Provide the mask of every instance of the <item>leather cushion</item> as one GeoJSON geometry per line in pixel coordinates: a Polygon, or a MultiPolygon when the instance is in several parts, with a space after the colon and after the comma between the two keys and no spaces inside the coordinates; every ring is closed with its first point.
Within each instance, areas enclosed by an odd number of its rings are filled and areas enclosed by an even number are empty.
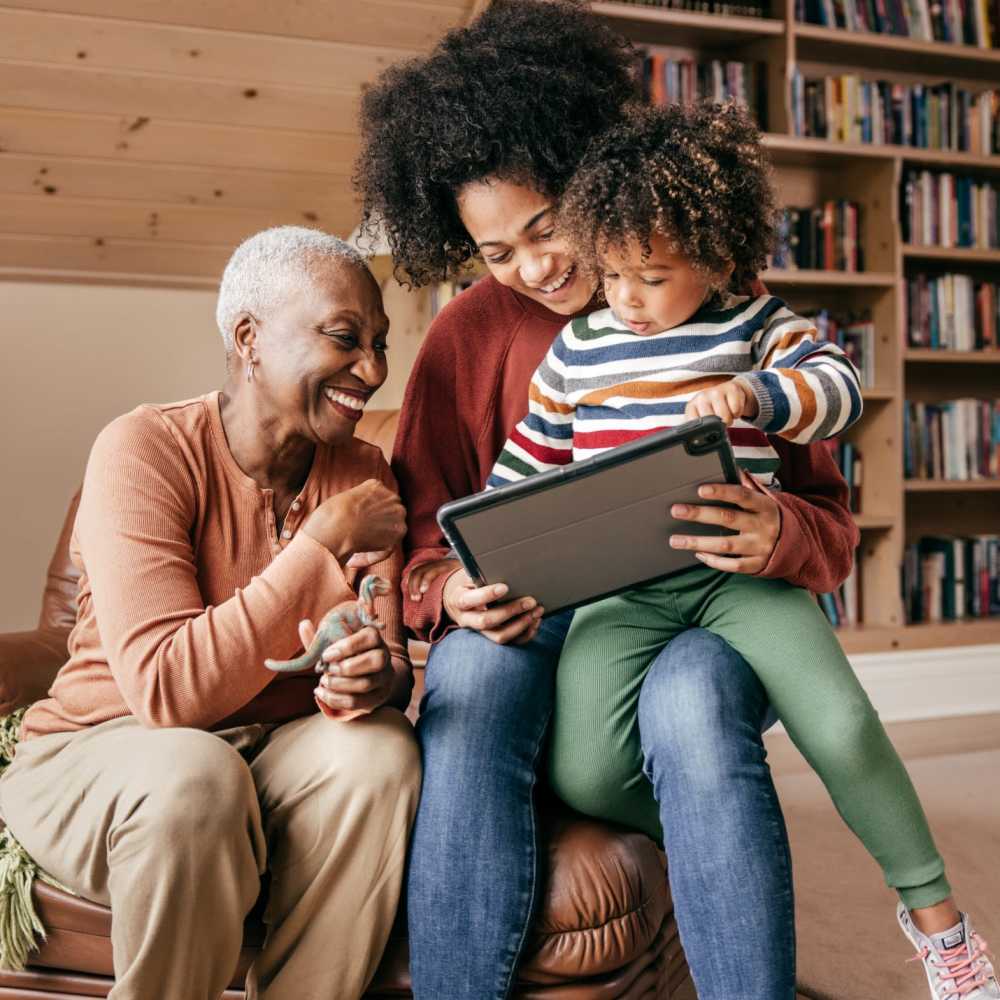
{"type": "MultiPolygon", "coordinates": [[[[663,856],[644,835],[588,820],[552,803],[542,812],[543,836],[548,846],[548,884],[521,972],[522,980],[542,984],[612,973],[630,965],[654,944],[671,910],[663,856]]],[[[34,889],[36,905],[49,936],[31,960],[32,965],[107,976],[112,975],[111,910],[37,882],[34,889]]],[[[397,935],[384,961],[379,980],[381,989],[405,989],[409,985],[404,937],[397,935]]],[[[264,927],[254,915],[247,923],[241,972],[263,940],[264,927]]]]}

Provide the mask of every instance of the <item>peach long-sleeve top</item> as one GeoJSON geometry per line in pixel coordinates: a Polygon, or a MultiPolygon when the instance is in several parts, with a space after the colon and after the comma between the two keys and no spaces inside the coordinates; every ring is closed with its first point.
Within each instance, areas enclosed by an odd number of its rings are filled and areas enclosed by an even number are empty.
{"type": "MultiPolygon", "coordinates": [[[[69,659],[58,674],[47,697],[26,713],[21,738],[80,729],[132,714],[148,727],[182,726],[211,729],[256,722],[281,722],[316,711],[314,672],[278,676],[265,668],[264,658],[288,659],[301,649],[296,624],[306,617],[317,622],[334,604],[353,598],[357,572],[344,570],[328,550],[299,529],[321,502],[372,477],[395,489],[391,472],[378,449],[357,439],[335,449],[317,446],[308,477],[278,536],[270,493],[241,471],[228,448],[220,413],[220,392],[195,399],[166,405],[143,405],[110,423],[98,436],[89,458],[70,553],[81,573],[77,621],[68,641],[69,659]]],[[[399,593],[401,558],[400,552],[369,570],[389,579],[391,591],[376,603],[395,666],[406,661],[399,593]]]]}

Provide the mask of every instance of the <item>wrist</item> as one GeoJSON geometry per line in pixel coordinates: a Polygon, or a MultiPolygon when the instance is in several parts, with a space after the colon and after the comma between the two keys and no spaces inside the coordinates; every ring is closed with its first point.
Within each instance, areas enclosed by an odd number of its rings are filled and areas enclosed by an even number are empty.
{"type": "Polygon", "coordinates": [[[453,609],[451,599],[453,591],[463,589],[460,584],[457,587],[453,582],[454,579],[461,571],[460,563],[453,571],[444,576],[443,582],[441,588],[441,605],[445,614],[454,622],[460,613],[460,609],[453,609]]]}

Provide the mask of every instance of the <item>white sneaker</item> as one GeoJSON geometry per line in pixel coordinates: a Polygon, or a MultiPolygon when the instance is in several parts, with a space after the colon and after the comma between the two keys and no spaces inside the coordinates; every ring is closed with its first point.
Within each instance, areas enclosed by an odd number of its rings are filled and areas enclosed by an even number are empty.
{"type": "Polygon", "coordinates": [[[967,915],[961,914],[961,923],[951,930],[928,936],[915,927],[907,908],[900,902],[897,908],[897,918],[902,930],[917,951],[917,956],[909,961],[921,960],[928,982],[933,1000],[952,1000],[959,997],[968,1000],[1000,1000],[1000,984],[987,951],[987,944],[973,929],[967,915]]]}

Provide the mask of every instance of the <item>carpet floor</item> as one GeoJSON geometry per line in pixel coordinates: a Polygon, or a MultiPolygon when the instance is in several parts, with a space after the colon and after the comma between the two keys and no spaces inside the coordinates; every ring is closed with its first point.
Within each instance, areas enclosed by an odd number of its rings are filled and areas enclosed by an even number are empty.
{"type": "MultiPolygon", "coordinates": [[[[799,990],[809,1000],[927,1000],[929,992],[919,963],[906,964],[913,951],[895,924],[895,894],[884,885],[881,872],[837,815],[820,781],[808,770],[791,762],[789,750],[769,739],[776,783],[787,821],[792,848],[797,918],[799,990]]],[[[926,810],[960,908],[972,914],[976,927],[987,941],[1000,948],[1000,717],[994,715],[913,725],[892,736],[903,757],[926,810]]]]}

